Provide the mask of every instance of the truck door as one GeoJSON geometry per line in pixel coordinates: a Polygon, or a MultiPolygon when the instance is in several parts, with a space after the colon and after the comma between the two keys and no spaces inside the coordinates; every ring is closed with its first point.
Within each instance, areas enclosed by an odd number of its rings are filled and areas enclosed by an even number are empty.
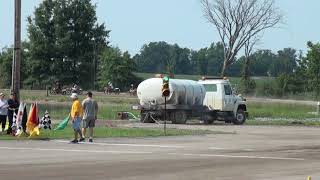
{"type": "Polygon", "coordinates": [[[233,98],[234,100],[232,90],[229,84],[224,84],[224,107],[223,111],[233,111],[233,107],[234,105],[233,98]]]}
{"type": "Polygon", "coordinates": [[[218,107],[215,107],[215,99],[217,91],[217,85],[215,84],[203,84],[206,90],[206,93],[204,101],[204,105],[205,105],[212,108],[216,109],[218,107]]]}

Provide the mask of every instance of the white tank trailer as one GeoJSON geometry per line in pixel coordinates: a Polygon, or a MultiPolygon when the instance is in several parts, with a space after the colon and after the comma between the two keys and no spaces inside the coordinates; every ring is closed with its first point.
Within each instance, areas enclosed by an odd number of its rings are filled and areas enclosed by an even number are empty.
{"type": "MultiPolygon", "coordinates": [[[[169,83],[170,93],[169,97],[167,97],[166,112],[166,119],[172,121],[172,123],[181,124],[185,123],[188,117],[191,116],[198,111],[200,112],[203,111],[203,103],[206,93],[204,86],[195,81],[190,80],[170,79],[169,83]]],[[[162,78],[152,78],[146,80],[139,84],[137,90],[137,94],[140,101],[141,117],[141,122],[154,122],[155,119],[163,119],[165,114],[164,107],[165,99],[162,95],[161,91],[163,82],[162,78]]]]}
{"type": "Polygon", "coordinates": [[[161,120],[165,119],[175,124],[181,124],[186,123],[187,118],[192,117],[198,117],[206,124],[212,124],[215,120],[222,121],[227,123],[242,124],[244,123],[248,116],[246,101],[241,95],[237,95],[232,91],[230,81],[224,78],[204,78],[198,81],[173,79],[169,80],[170,95],[167,99],[166,111],[165,108],[165,99],[162,95],[162,86],[163,82],[162,78],[152,78],[144,81],[137,87],[137,94],[140,101],[140,106],[133,106],[133,109],[140,110],[142,122],[154,122],[157,120],[161,120]]]}

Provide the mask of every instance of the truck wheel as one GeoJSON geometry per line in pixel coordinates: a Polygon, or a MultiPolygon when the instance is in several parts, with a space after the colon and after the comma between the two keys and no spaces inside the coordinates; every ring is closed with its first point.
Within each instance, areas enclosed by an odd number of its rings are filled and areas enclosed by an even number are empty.
{"type": "Polygon", "coordinates": [[[213,124],[214,120],[212,116],[210,115],[203,115],[201,118],[201,119],[204,123],[205,124],[213,124]]]}
{"type": "Polygon", "coordinates": [[[235,120],[234,118],[233,123],[237,125],[241,125],[245,123],[246,119],[246,117],[245,113],[243,109],[238,109],[236,115],[235,120]]]}
{"type": "Polygon", "coordinates": [[[170,118],[172,122],[172,124],[185,124],[187,120],[187,113],[184,111],[178,111],[176,112],[172,112],[170,118]]]}

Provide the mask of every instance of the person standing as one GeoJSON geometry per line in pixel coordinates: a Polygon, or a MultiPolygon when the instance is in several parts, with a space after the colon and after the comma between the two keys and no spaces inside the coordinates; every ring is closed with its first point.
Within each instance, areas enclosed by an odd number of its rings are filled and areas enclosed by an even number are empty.
{"type": "Polygon", "coordinates": [[[16,94],[17,93],[12,92],[11,95],[11,97],[8,101],[8,114],[9,126],[7,132],[7,134],[11,134],[12,132],[13,119],[14,113],[18,114],[18,110],[20,103],[17,99],[16,94]]]}
{"type": "Polygon", "coordinates": [[[2,131],[0,132],[4,133],[5,129],[6,122],[8,110],[8,104],[7,100],[4,99],[5,95],[2,93],[0,93],[0,122],[2,126],[2,131]]]}
{"type": "Polygon", "coordinates": [[[74,140],[71,141],[71,143],[77,143],[85,140],[84,139],[82,136],[81,127],[81,122],[83,114],[83,109],[81,104],[79,100],[78,101],[78,96],[76,93],[72,93],[72,95],[70,96],[73,102],[71,109],[71,111],[70,115],[72,122],[72,126],[74,130],[74,140]],[[78,140],[78,133],[80,137],[80,138],[79,142],[78,140]]]}
{"type": "Polygon", "coordinates": [[[83,126],[82,130],[83,138],[85,138],[86,134],[86,129],[89,128],[89,142],[93,142],[93,129],[95,126],[95,121],[97,120],[98,106],[97,102],[93,100],[92,96],[93,96],[92,92],[88,91],[90,92],[87,92],[87,97],[84,101],[83,99],[82,105],[84,110],[83,121],[83,126]]]}

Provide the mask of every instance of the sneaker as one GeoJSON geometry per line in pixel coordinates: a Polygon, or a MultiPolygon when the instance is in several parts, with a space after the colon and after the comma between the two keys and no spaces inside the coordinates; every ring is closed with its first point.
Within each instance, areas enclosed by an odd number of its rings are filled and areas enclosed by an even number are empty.
{"type": "Polygon", "coordinates": [[[79,142],[84,142],[85,140],[85,138],[80,138],[79,142]]]}
{"type": "Polygon", "coordinates": [[[79,141],[75,139],[71,141],[70,142],[70,143],[75,144],[79,143],[77,142],[79,141]]]}
{"type": "Polygon", "coordinates": [[[93,139],[91,138],[90,137],[89,142],[93,143],[93,139]]]}

